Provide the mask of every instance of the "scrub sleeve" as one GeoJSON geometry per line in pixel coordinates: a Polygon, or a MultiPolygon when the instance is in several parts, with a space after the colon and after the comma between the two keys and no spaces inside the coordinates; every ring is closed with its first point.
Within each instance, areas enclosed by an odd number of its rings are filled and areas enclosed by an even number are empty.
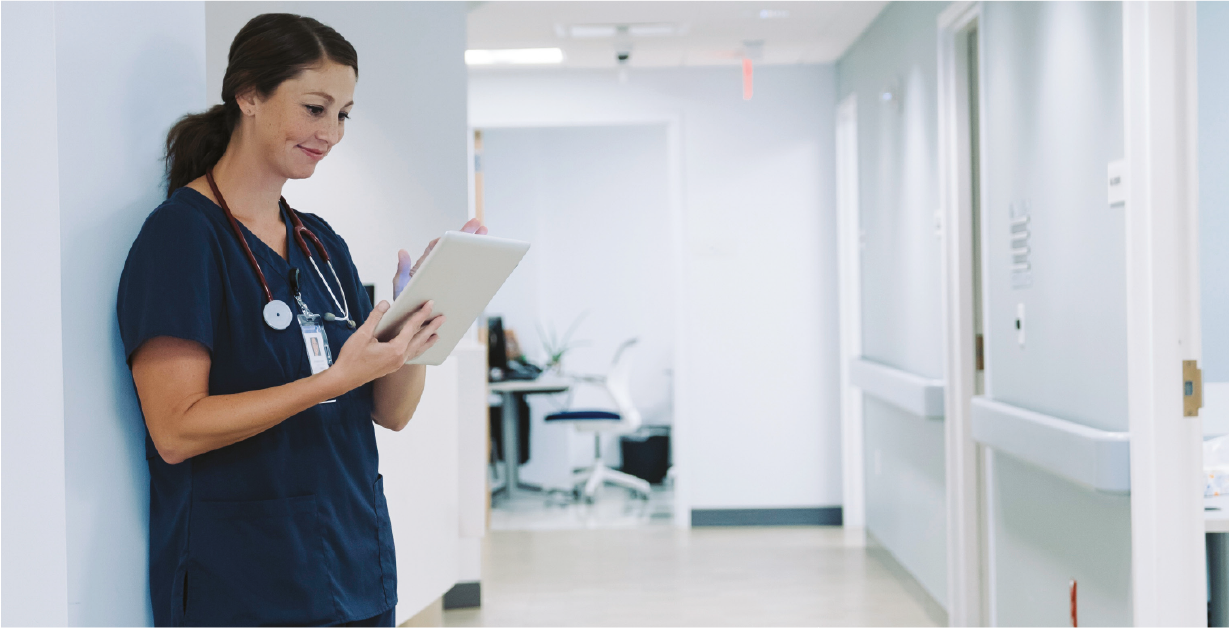
{"type": "MultiPolygon", "coordinates": [[[[150,471],[150,591],[156,625],[328,625],[379,617],[396,605],[396,561],[372,424],[372,386],[368,384],[292,417],[258,435],[171,466],[161,459],[146,431],[146,456],[150,471]]],[[[311,376],[305,345],[297,322],[278,332],[264,324],[261,312],[266,302],[260,284],[221,208],[193,189],[180,188],[148,217],[129,253],[120,282],[116,309],[127,360],[147,340],[164,335],[198,342],[210,352],[209,394],[231,394],[273,387],[311,376]]],[[[299,268],[304,302],[317,314],[337,310],[318,274],[295,244],[286,220],[290,256],[285,260],[245,228],[241,229],[275,296],[298,310],[288,288],[290,268],[299,268]]],[[[331,256],[355,322],[361,325],[372,309],[345,242],[319,217],[301,212],[302,223],[319,237],[331,256]]],[[[335,357],[353,332],[343,323],[325,322],[326,333],[335,357]]],[[[317,259],[330,282],[334,277],[317,259]]]]}

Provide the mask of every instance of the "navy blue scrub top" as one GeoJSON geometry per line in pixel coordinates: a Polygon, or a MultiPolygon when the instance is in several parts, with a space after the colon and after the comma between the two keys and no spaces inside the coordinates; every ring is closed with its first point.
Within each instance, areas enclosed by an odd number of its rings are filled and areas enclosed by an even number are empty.
{"type": "MultiPolygon", "coordinates": [[[[261,434],[173,465],[163,462],[147,433],[146,455],[150,471],[150,591],[156,625],[320,625],[372,618],[393,607],[397,601],[394,546],[381,479],[372,417],[373,395],[370,383],[292,417],[261,434]]],[[[279,332],[266,325],[261,314],[266,301],[260,283],[222,209],[197,191],[184,186],[150,214],[130,250],[119,284],[117,312],[127,360],[144,341],[162,335],[196,341],[211,351],[210,395],[226,395],[282,385],[312,375],[298,322],[279,332]]],[[[286,214],[289,262],[244,227],[242,231],[274,295],[300,313],[289,288],[289,269],[298,267],[303,300],[316,315],[337,310],[319,276],[294,241],[286,214]]],[[[344,241],[320,217],[301,212],[302,223],[319,237],[331,256],[353,318],[360,325],[373,310],[344,241]]],[[[353,331],[343,322],[323,322],[334,358],[353,331]]],[[[315,260],[330,283],[334,279],[322,259],[315,260]]]]}

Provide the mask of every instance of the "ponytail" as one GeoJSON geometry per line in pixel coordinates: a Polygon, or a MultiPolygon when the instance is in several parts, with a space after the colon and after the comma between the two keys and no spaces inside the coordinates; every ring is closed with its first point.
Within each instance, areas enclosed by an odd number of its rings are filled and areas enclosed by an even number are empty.
{"type": "Polygon", "coordinates": [[[202,176],[219,161],[226,150],[235,124],[238,120],[238,104],[233,100],[226,104],[216,105],[202,113],[185,115],[169,131],[166,142],[167,197],[179,188],[202,176]]]}
{"type": "Polygon", "coordinates": [[[239,31],[231,45],[221,95],[223,104],[217,105],[204,112],[183,117],[171,128],[167,136],[165,158],[169,198],[173,192],[205,174],[224,154],[241,115],[236,96],[251,88],[260,97],[269,97],[282,82],[323,61],[330,61],[351,67],[358,77],[357,53],[352,45],[333,29],[312,18],[289,14],[262,14],[252,19],[239,31]]]}

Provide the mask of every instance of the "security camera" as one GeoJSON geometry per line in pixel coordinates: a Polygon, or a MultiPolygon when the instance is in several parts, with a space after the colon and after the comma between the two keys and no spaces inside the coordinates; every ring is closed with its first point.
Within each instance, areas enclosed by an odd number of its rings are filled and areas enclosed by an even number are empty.
{"type": "Polygon", "coordinates": [[[613,41],[616,60],[618,65],[623,66],[627,64],[634,47],[631,35],[629,25],[618,25],[616,28],[614,43],[613,41]]]}

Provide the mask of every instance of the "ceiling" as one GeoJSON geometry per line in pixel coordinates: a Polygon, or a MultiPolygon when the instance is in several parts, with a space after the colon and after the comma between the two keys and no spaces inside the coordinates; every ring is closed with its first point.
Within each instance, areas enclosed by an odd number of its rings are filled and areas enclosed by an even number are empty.
{"type": "Polygon", "coordinates": [[[761,65],[835,62],[888,3],[879,1],[782,2],[580,1],[541,2],[497,1],[472,3],[468,16],[468,49],[491,49],[560,47],[564,52],[563,67],[586,68],[616,68],[616,52],[629,49],[628,67],[658,67],[734,65],[746,57],[761,65]]]}

